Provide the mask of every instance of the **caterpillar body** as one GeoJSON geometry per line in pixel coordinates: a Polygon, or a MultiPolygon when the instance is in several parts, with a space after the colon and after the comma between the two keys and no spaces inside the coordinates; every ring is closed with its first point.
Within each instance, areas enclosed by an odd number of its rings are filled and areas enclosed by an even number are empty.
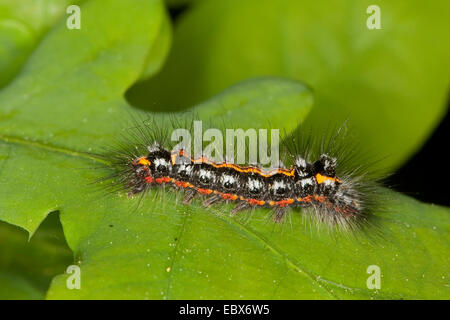
{"type": "MultiPolygon", "coordinates": [[[[189,205],[195,197],[203,198],[202,205],[207,208],[219,202],[234,203],[231,215],[247,209],[272,208],[274,222],[279,222],[283,220],[288,210],[298,208],[320,221],[350,229],[366,221],[374,205],[373,197],[378,185],[369,179],[361,168],[345,167],[345,157],[341,159],[344,164],[343,168],[339,168],[339,157],[344,151],[337,147],[342,139],[335,138],[340,132],[331,137],[328,148],[321,147],[311,153],[311,145],[298,149],[295,138],[291,139],[294,149],[290,154],[292,165],[268,170],[256,165],[240,165],[230,162],[216,162],[207,156],[191,157],[186,149],[163,147],[164,139],[168,134],[154,123],[150,125],[137,125],[133,127],[135,131],[120,148],[104,157],[112,162],[116,172],[104,179],[113,179],[119,190],[125,190],[128,196],[144,195],[151,189],[165,187],[184,192],[183,204],[189,205]]],[[[290,149],[288,144],[285,149],[290,149]]]]}
{"type": "Polygon", "coordinates": [[[187,190],[183,203],[188,204],[196,194],[210,196],[202,203],[206,208],[218,201],[236,201],[237,204],[231,213],[254,207],[273,207],[276,213],[274,221],[281,221],[288,206],[306,207],[323,206],[334,209],[337,214],[345,218],[357,215],[361,207],[359,199],[354,197],[349,186],[335,175],[335,170],[337,159],[324,154],[315,163],[308,163],[305,159],[298,157],[294,165],[288,169],[281,168],[265,172],[261,168],[249,166],[245,167],[226,162],[217,164],[204,157],[197,159],[193,159],[186,155],[183,150],[171,152],[162,148],[158,145],[154,145],[148,148],[149,153],[145,156],[133,160],[131,164],[134,174],[129,183],[131,189],[129,194],[134,195],[154,186],[169,184],[173,187],[187,190]]]}

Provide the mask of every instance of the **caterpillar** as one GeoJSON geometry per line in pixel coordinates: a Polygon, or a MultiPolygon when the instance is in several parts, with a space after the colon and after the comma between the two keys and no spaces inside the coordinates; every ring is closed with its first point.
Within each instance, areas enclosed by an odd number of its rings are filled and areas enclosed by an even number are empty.
{"type": "Polygon", "coordinates": [[[144,122],[133,126],[133,132],[121,146],[103,157],[112,162],[115,173],[105,178],[114,180],[114,186],[118,186],[120,190],[125,190],[128,197],[143,195],[151,189],[169,186],[175,190],[184,192],[183,204],[188,206],[195,197],[203,198],[202,204],[206,209],[219,202],[233,203],[232,215],[245,210],[254,210],[260,208],[272,208],[274,222],[281,222],[289,210],[299,208],[319,220],[334,226],[338,225],[346,229],[361,225],[361,221],[366,221],[375,204],[374,197],[378,182],[370,178],[363,166],[348,169],[345,164],[350,147],[344,151],[340,142],[341,128],[324,143],[324,136],[319,148],[310,142],[311,134],[306,140],[304,132],[300,132],[301,137],[290,137],[284,148],[290,156],[292,164],[288,167],[282,166],[268,170],[259,165],[240,165],[229,161],[217,162],[207,156],[191,157],[188,151],[182,148],[176,149],[162,145],[168,136],[156,121],[144,122]],[[339,166],[339,159],[344,153],[343,166],[339,166]]]}

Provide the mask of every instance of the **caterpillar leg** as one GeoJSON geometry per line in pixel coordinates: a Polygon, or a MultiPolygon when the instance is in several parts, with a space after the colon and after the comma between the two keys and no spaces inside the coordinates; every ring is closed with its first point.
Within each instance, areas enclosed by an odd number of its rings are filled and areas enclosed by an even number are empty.
{"type": "Polygon", "coordinates": [[[285,207],[276,207],[274,208],[274,212],[273,221],[277,223],[278,223],[282,221],[287,211],[287,208],[285,207]]]}
{"type": "Polygon", "coordinates": [[[145,191],[148,186],[146,184],[142,183],[138,183],[134,186],[133,186],[131,190],[126,194],[128,198],[132,198],[136,195],[144,191],[145,191]]]}
{"type": "Polygon", "coordinates": [[[245,210],[252,208],[252,205],[245,201],[241,201],[232,209],[231,214],[234,215],[239,212],[245,210]]]}
{"type": "Polygon", "coordinates": [[[185,193],[185,196],[182,203],[186,205],[190,204],[192,200],[196,194],[197,193],[196,190],[192,189],[187,189],[185,193]]]}
{"type": "Polygon", "coordinates": [[[221,195],[216,194],[203,201],[202,205],[206,208],[210,206],[215,203],[220,201],[224,199],[220,196],[221,195]]]}

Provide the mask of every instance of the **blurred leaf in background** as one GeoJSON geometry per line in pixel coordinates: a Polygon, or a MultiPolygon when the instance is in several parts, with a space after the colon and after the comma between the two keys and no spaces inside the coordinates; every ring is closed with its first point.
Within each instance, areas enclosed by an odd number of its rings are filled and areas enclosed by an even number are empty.
{"type": "Polygon", "coordinates": [[[6,85],[17,74],[31,52],[37,45],[44,34],[64,15],[69,4],[79,4],[83,0],[41,0],[37,1],[21,0],[0,0],[0,88],[6,85]]]}
{"type": "Polygon", "coordinates": [[[29,241],[27,232],[19,228],[0,221],[0,299],[40,299],[44,298],[51,280],[54,276],[65,272],[67,266],[73,262],[73,257],[72,252],[68,247],[66,243],[59,218],[56,213],[51,213],[44,221],[33,237],[29,241]]]}
{"type": "Polygon", "coordinates": [[[450,20],[444,13],[450,11],[450,2],[444,0],[425,3],[421,1],[338,0],[328,1],[218,0],[214,1],[199,1],[181,16],[175,28],[174,43],[168,60],[162,71],[154,78],[136,85],[128,92],[127,97],[132,104],[141,108],[167,110],[179,110],[199,102],[238,81],[249,77],[265,75],[285,76],[307,82],[315,91],[315,106],[306,123],[314,127],[325,122],[335,121],[340,123],[349,118],[366,154],[376,159],[387,157],[380,164],[381,169],[394,170],[417,150],[435,127],[444,113],[449,85],[450,45],[450,20]],[[367,9],[370,5],[378,5],[381,12],[381,29],[370,30],[366,24],[368,18],[367,9]]]}

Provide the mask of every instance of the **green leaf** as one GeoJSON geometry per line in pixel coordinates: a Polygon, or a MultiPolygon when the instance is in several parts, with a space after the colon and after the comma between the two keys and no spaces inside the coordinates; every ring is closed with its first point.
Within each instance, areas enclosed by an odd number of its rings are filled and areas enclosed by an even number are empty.
{"type": "Polygon", "coordinates": [[[77,177],[79,172],[73,168],[87,167],[85,163],[78,163],[90,156],[79,155],[79,151],[92,151],[117,134],[114,122],[121,118],[127,107],[122,95],[126,88],[137,79],[146,66],[147,56],[165,18],[164,7],[160,1],[144,1],[139,5],[130,6],[126,1],[113,0],[108,2],[109,10],[105,12],[104,5],[93,1],[88,1],[81,8],[83,15],[82,29],[69,31],[63,23],[57,26],[42,42],[13,83],[0,92],[0,118],[2,173],[11,175],[15,178],[3,177],[12,182],[2,193],[0,219],[21,226],[32,234],[47,214],[61,208],[62,199],[71,199],[72,186],[60,177],[77,177]],[[36,171],[42,174],[35,178],[36,171]],[[23,186],[29,186],[26,193],[23,186]],[[53,153],[53,158],[47,155],[53,153]]]}
{"type": "Polygon", "coordinates": [[[27,232],[16,227],[0,221],[0,299],[40,299],[44,298],[51,281],[52,277],[65,271],[66,267],[73,262],[73,256],[65,241],[61,225],[57,213],[50,215],[41,225],[36,233],[29,242],[27,232]]]}
{"type": "Polygon", "coordinates": [[[141,79],[145,79],[151,77],[161,69],[162,65],[165,60],[170,48],[172,40],[172,26],[168,16],[164,15],[163,19],[161,23],[156,37],[152,44],[151,48],[146,60],[145,67],[141,75],[141,79]]]}
{"type": "Polygon", "coordinates": [[[219,209],[208,211],[195,204],[188,207],[177,205],[173,195],[164,194],[155,200],[153,196],[145,199],[141,210],[132,211],[137,202],[129,203],[123,199],[108,199],[103,208],[93,210],[91,206],[62,216],[65,230],[71,232],[88,220],[92,232],[78,241],[75,249],[81,270],[81,290],[68,290],[65,285],[66,275],[55,278],[47,298],[88,299],[96,298],[131,299],[367,299],[371,298],[388,299],[449,299],[447,262],[449,237],[450,211],[446,208],[426,205],[394,193],[385,213],[376,213],[381,220],[382,237],[335,235],[306,224],[298,212],[292,213],[290,224],[274,226],[264,210],[257,210],[249,220],[230,217],[219,209]],[[369,275],[366,271],[370,265],[378,265],[381,271],[381,290],[369,290],[366,285],[369,275]]]}
{"type": "MultiPolygon", "coordinates": [[[[181,205],[172,192],[150,193],[137,208],[139,199],[128,199],[115,194],[97,194],[86,184],[103,175],[102,171],[82,169],[98,165],[98,160],[87,152],[100,150],[101,146],[111,143],[120,131],[120,121],[131,108],[122,97],[125,91],[143,72],[163,21],[164,9],[159,1],[143,1],[130,7],[126,0],[108,1],[108,12],[104,11],[104,2],[89,1],[82,7],[84,28],[75,32],[59,25],[45,38],[14,82],[0,93],[0,219],[22,227],[32,234],[49,212],[58,210],[68,245],[75,254],[75,260],[81,269],[81,290],[66,288],[66,274],[55,278],[47,294],[47,298],[192,298],[408,298],[449,298],[446,262],[449,250],[449,209],[419,203],[394,193],[386,203],[387,211],[375,214],[381,219],[380,227],[385,237],[359,235],[356,239],[344,234],[331,234],[308,225],[299,212],[291,214],[292,224],[276,225],[267,220],[268,211],[258,210],[251,215],[228,216],[229,206],[218,206],[210,210],[203,209],[197,201],[190,206],[181,205]],[[382,273],[381,289],[375,292],[366,289],[367,267],[372,264],[379,265],[382,273]]],[[[264,78],[238,84],[198,106],[197,111],[203,119],[213,118],[217,121],[224,117],[236,125],[262,127],[267,119],[274,120],[273,127],[286,128],[288,132],[307,116],[312,103],[311,92],[302,84],[277,78],[264,78]]]]}
{"type": "Polygon", "coordinates": [[[213,121],[218,127],[221,123],[225,123],[228,127],[248,129],[252,128],[269,127],[284,130],[288,133],[292,131],[300,124],[304,121],[310,111],[313,104],[313,96],[311,91],[301,83],[281,78],[263,77],[243,81],[225,90],[206,102],[196,106],[194,110],[200,118],[213,121]],[[288,116],[295,113],[294,117],[288,116]]]}
{"type": "Polygon", "coordinates": [[[450,40],[449,36],[450,22],[442,13],[450,10],[449,1],[435,1],[428,3],[419,0],[405,2],[391,1],[353,0],[327,1],[218,0],[214,1],[200,1],[182,16],[175,28],[174,45],[166,65],[158,76],[133,87],[127,96],[133,105],[144,106],[150,97],[157,104],[176,109],[196,103],[243,79],[261,75],[286,76],[306,82],[315,90],[315,107],[306,122],[313,127],[326,123],[341,123],[348,118],[368,158],[382,159],[379,169],[390,170],[398,166],[417,150],[436,125],[445,110],[449,84],[450,40]],[[368,6],[377,4],[381,11],[381,29],[369,30],[366,25],[368,6]]]}
{"type": "Polygon", "coordinates": [[[49,28],[61,18],[69,4],[76,4],[82,2],[79,0],[75,1],[63,0],[46,0],[40,1],[18,0],[0,0],[0,87],[2,87],[10,81],[18,72],[29,55],[38,43],[41,38],[49,28]]]}
{"type": "MultiPolygon", "coordinates": [[[[105,15],[100,13],[103,9],[102,5],[89,1],[83,8],[83,28],[77,31],[70,31],[60,25],[47,37],[32,56],[19,77],[15,79],[14,83],[0,93],[1,141],[0,145],[2,181],[9,181],[1,186],[0,219],[21,226],[32,234],[49,212],[59,210],[62,214],[75,219],[79,223],[64,222],[64,230],[70,246],[79,255],[85,255],[78,247],[80,241],[91,235],[96,226],[102,219],[103,204],[91,199],[87,183],[100,174],[80,169],[91,166],[93,158],[87,152],[98,150],[105,143],[110,143],[119,133],[120,119],[129,108],[121,96],[129,84],[136,80],[149,61],[147,52],[160,37],[158,21],[162,23],[163,8],[158,1],[150,1],[130,12],[125,1],[113,1],[109,4],[114,14],[105,15]],[[130,15],[135,15],[134,23],[121,23],[129,20],[130,15]],[[111,31],[112,20],[118,27],[111,31]],[[78,207],[80,203],[88,207],[82,208],[78,207]]],[[[312,96],[307,88],[296,82],[280,79],[263,78],[247,82],[232,88],[212,100],[197,107],[196,112],[206,118],[219,118],[225,121],[236,121],[245,127],[249,122],[245,116],[252,116],[252,124],[262,126],[268,114],[274,119],[272,125],[289,130],[294,128],[306,116],[312,105],[312,96]],[[277,116],[280,111],[297,113],[298,117],[287,120],[277,116]],[[274,104],[280,106],[278,111],[273,108],[274,104]]],[[[117,209],[110,211],[119,217],[126,214],[121,208],[131,202],[122,200],[117,209]]],[[[115,195],[108,200],[113,203],[118,200],[115,195]]]]}

